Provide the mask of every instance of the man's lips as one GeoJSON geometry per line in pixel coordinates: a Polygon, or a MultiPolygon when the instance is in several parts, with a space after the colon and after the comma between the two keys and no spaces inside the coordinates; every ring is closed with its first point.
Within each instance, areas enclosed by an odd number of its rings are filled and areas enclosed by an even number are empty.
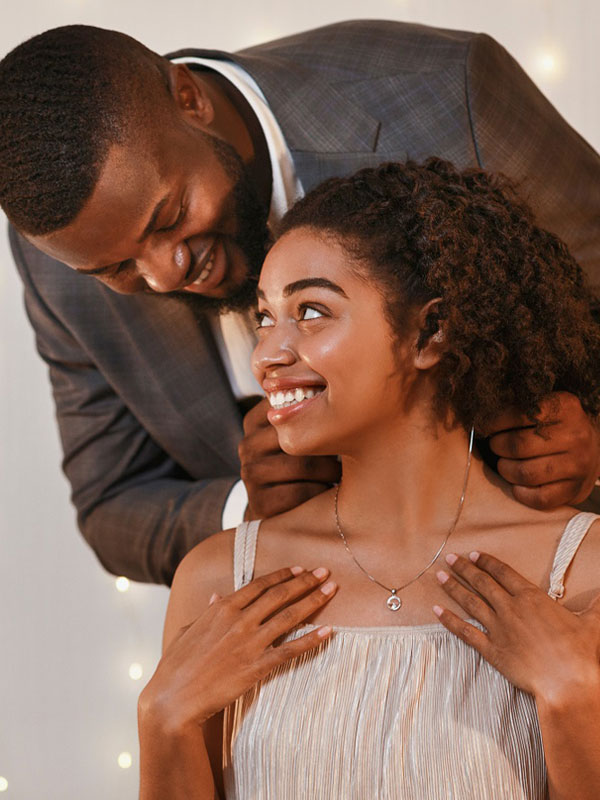
{"type": "MultiPolygon", "coordinates": [[[[200,259],[196,253],[192,253],[192,256],[190,266],[184,280],[183,288],[198,280],[206,268],[209,263],[214,257],[214,253],[217,242],[217,238],[213,238],[212,243],[205,249],[201,258],[200,259]]],[[[208,277],[208,273],[204,278],[208,277]]]]}

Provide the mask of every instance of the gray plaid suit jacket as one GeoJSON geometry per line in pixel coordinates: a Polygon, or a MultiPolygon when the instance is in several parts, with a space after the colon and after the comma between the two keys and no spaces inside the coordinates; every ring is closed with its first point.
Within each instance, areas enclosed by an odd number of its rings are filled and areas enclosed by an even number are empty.
{"type": "MultiPolygon", "coordinates": [[[[64,452],[63,467],[71,483],[81,531],[108,570],[138,579],[169,583],[180,559],[195,543],[220,528],[222,505],[239,472],[237,445],[242,432],[240,416],[207,324],[197,320],[175,298],[119,295],[40,253],[11,229],[11,245],[25,288],[26,307],[36,334],[38,351],[48,363],[64,452]]],[[[512,176],[535,209],[542,225],[563,237],[596,285],[600,285],[600,158],[557,113],[508,54],[488,36],[401,23],[353,21],[329,26],[248,49],[232,56],[221,52],[189,50],[172,54],[234,59],[257,80],[279,122],[306,191],[323,179],[384,161],[440,155],[462,166],[477,165],[512,176]]]]}

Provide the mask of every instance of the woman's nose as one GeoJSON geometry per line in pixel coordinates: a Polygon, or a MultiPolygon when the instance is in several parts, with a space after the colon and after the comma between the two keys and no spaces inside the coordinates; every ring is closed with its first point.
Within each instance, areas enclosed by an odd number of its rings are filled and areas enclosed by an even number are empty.
{"type": "Polygon", "coordinates": [[[168,242],[161,246],[154,243],[136,261],[140,273],[150,288],[156,292],[165,293],[175,291],[181,288],[190,266],[191,253],[184,241],[176,243],[168,242]]]}
{"type": "Polygon", "coordinates": [[[298,357],[295,349],[293,333],[287,325],[274,325],[267,334],[263,334],[263,338],[257,343],[252,356],[252,368],[255,376],[259,382],[264,377],[265,373],[279,366],[289,366],[295,363],[298,357]]]}

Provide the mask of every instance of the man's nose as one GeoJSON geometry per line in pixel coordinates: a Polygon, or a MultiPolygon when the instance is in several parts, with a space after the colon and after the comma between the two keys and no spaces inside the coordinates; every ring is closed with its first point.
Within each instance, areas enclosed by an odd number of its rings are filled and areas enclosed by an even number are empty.
{"type": "Polygon", "coordinates": [[[295,343],[293,325],[278,324],[268,328],[268,333],[261,338],[254,349],[252,357],[252,367],[255,377],[260,381],[267,372],[279,366],[290,366],[298,360],[295,343]]]}
{"type": "Polygon", "coordinates": [[[158,247],[154,241],[136,261],[139,272],[149,286],[153,291],[163,293],[175,291],[181,288],[190,266],[191,254],[185,242],[166,242],[158,247]]]}

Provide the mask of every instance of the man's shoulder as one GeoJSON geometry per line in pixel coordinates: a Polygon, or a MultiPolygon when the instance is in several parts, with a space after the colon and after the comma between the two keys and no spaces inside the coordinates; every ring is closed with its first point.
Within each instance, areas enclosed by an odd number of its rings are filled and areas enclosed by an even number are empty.
{"type": "Polygon", "coordinates": [[[359,44],[372,43],[376,48],[396,47],[400,43],[411,44],[416,50],[425,43],[433,42],[450,47],[467,43],[478,34],[471,32],[434,27],[416,23],[388,20],[348,20],[300,32],[243,49],[238,53],[247,55],[285,50],[290,51],[306,48],[335,47],[346,47],[359,44]]]}

